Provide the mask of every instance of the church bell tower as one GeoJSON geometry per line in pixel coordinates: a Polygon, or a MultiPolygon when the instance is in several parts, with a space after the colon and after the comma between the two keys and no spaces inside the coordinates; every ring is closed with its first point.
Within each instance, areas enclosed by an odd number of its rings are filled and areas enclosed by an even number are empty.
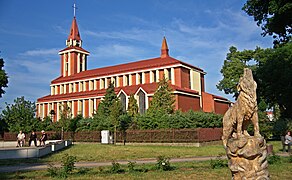
{"type": "Polygon", "coordinates": [[[66,41],[66,45],[67,47],[59,52],[59,54],[61,57],[61,76],[65,77],[67,76],[71,76],[73,75],[87,70],[87,57],[89,54],[89,52],[83,49],[82,46],[82,42],[77,23],[75,15],[75,9],[76,7],[74,5],[74,16],[71,27],[70,32],[70,33],[67,40],[66,41]]]}

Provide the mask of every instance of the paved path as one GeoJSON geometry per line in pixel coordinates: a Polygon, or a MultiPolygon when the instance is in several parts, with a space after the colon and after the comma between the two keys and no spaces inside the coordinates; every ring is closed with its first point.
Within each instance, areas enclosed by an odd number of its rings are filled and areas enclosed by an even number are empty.
{"type": "MultiPolygon", "coordinates": [[[[10,166],[0,166],[0,173],[5,172],[27,171],[34,170],[41,170],[46,169],[48,168],[48,164],[44,163],[38,163],[30,164],[26,163],[28,164],[22,164],[10,166]]],[[[106,162],[79,162],[75,163],[75,165],[77,168],[84,167],[90,168],[91,167],[110,166],[112,165],[112,162],[110,161],[106,162]]],[[[200,156],[202,157],[196,157],[178,158],[174,158],[170,159],[170,162],[181,162],[200,161],[204,161],[212,159],[214,159],[217,157],[206,157],[200,156]]],[[[149,158],[149,159],[129,160],[121,160],[115,161],[123,165],[125,165],[130,161],[135,162],[138,164],[153,164],[157,162],[156,158],[149,158]]],[[[62,166],[59,164],[54,164],[54,166],[58,167],[62,166]]]]}
{"type": "MultiPolygon", "coordinates": [[[[35,163],[33,164],[22,164],[10,166],[0,166],[0,173],[7,172],[25,171],[38,170],[43,170],[48,168],[48,163],[35,163]]],[[[200,161],[204,161],[208,160],[215,159],[218,157],[216,156],[200,156],[198,157],[194,157],[178,158],[174,158],[170,159],[170,162],[181,162],[200,161]]],[[[94,167],[107,166],[111,166],[113,162],[110,161],[106,162],[78,162],[74,165],[78,168],[85,167],[90,168],[94,167]]],[[[149,159],[129,160],[121,160],[115,161],[123,165],[125,165],[130,161],[135,162],[138,164],[153,164],[157,162],[156,158],[149,158],[149,159]]],[[[289,154],[287,153],[279,153],[276,155],[285,156],[289,156],[289,154]]],[[[59,164],[54,164],[54,166],[58,167],[62,166],[59,164]]],[[[221,157],[225,159],[227,158],[225,157],[221,157]]]]}

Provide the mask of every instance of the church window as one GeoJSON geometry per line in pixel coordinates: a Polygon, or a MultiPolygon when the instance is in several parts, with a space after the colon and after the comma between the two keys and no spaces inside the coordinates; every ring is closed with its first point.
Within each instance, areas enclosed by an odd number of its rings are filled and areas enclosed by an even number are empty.
{"type": "Polygon", "coordinates": [[[82,69],[83,65],[82,61],[80,61],[80,65],[79,69],[80,67],[80,72],[82,72],[83,68],[82,69]]]}
{"type": "Polygon", "coordinates": [[[138,94],[137,94],[139,98],[139,112],[140,114],[144,114],[145,113],[146,105],[145,97],[147,96],[145,94],[141,89],[138,94]]]}
{"type": "Polygon", "coordinates": [[[126,75],[126,84],[129,86],[130,85],[129,80],[130,82],[129,75],[126,75]]]}
{"type": "Polygon", "coordinates": [[[69,63],[67,61],[65,64],[65,71],[68,71],[69,67],[69,63]]]}
{"type": "Polygon", "coordinates": [[[142,84],[142,73],[139,73],[138,76],[138,80],[139,84],[142,84]]]}
{"type": "Polygon", "coordinates": [[[126,111],[126,97],[124,93],[121,93],[119,96],[121,102],[123,107],[123,110],[126,111]]]}
{"type": "Polygon", "coordinates": [[[154,82],[156,82],[156,72],[154,70],[153,75],[154,82]]]}
{"type": "Polygon", "coordinates": [[[171,80],[172,74],[171,73],[171,69],[169,69],[171,68],[167,69],[168,73],[168,80],[171,80]]]}

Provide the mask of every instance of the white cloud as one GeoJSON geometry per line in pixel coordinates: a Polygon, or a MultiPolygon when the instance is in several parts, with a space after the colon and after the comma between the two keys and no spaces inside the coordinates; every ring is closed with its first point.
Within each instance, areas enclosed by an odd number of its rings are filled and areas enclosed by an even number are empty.
{"type": "Polygon", "coordinates": [[[41,49],[33,50],[29,50],[21,54],[21,55],[32,56],[40,56],[53,55],[57,55],[58,53],[58,49],[54,48],[50,49],[41,49]]]}

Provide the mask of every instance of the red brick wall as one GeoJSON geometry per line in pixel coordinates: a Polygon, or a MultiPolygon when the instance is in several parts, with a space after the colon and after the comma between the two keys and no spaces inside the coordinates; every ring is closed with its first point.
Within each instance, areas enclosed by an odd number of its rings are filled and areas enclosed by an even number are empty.
{"type": "Polygon", "coordinates": [[[159,70],[159,80],[163,79],[164,74],[164,70],[159,70]]]}
{"type": "Polygon", "coordinates": [[[190,96],[178,94],[176,95],[178,100],[177,103],[178,101],[178,109],[179,109],[184,112],[189,111],[191,109],[195,111],[199,111],[201,109],[200,106],[200,99],[197,97],[190,96]]]}
{"type": "Polygon", "coordinates": [[[181,68],[181,87],[184,88],[190,88],[190,83],[189,85],[190,81],[190,72],[189,70],[185,68],[181,68]]]}
{"type": "Polygon", "coordinates": [[[89,115],[89,101],[87,98],[84,102],[85,104],[84,109],[85,107],[85,112],[84,117],[88,117],[89,115]]]}
{"type": "Polygon", "coordinates": [[[205,88],[204,75],[201,74],[201,91],[204,92],[205,92],[205,88]]]}
{"type": "Polygon", "coordinates": [[[131,74],[132,78],[132,85],[136,85],[136,74],[131,74]]]}
{"type": "Polygon", "coordinates": [[[119,76],[118,78],[120,83],[120,87],[121,87],[125,86],[123,84],[123,76],[119,76]]]}
{"type": "Polygon", "coordinates": [[[74,116],[77,116],[78,112],[78,100],[74,100],[74,116]]]}
{"type": "Polygon", "coordinates": [[[178,87],[182,87],[181,76],[181,72],[180,68],[176,68],[174,69],[175,73],[175,85],[180,86],[178,87]]]}
{"type": "Polygon", "coordinates": [[[213,97],[212,95],[204,92],[202,92],[203,107],[203,111],[206,112],[215,112],[214,102],[213,97]]]}
{"type": "Polygon", "coordinates": [[[145,74],[145,83],[150,83],[150,74],[151,73],[147,72],[145,74]]]}
{"type": "Polygon", "coordinates": [[[215,101],[215,113],[224,115],[226,111],[227,111],[229,107],[229,103],[217,101],[215,101]]]}

